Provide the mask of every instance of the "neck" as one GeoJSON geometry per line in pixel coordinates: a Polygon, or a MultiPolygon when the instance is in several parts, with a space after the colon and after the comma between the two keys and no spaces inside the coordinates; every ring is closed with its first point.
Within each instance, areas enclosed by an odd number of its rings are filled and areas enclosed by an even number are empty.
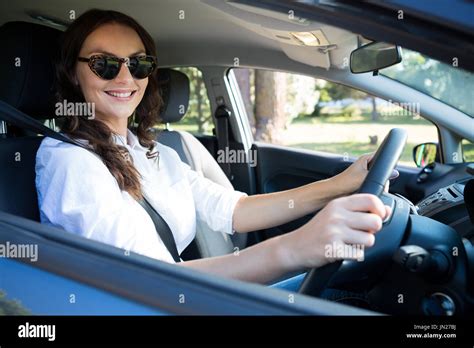
{"type": "Polygon", "coordinates": [[[127,137],[127,128],[128,119],[116,118],[112,119],[108,118],[96,117],[98,119],[103,122],[110,128],[113,133],[126,137],[127,137]]]}

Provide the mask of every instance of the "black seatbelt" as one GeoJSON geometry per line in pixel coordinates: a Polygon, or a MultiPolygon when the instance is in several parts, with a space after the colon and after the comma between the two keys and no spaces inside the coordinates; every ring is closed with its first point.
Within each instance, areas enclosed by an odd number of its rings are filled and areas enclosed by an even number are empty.
{"type": "Polygon", "coordinates": [[[85,147],[84,145],[77,141],[69,138],[47,127],[40,122],[29,116],[25,114],[19,110],[4,102],[0,100],[0,120],[5,121],[23,129],[30,130],[38,134],[42,134],[42,135],[66,142],[91,150],[85,147]]]}
{"type": "Polygon", "coordinates": [[[162,217],[144,197],[143,199],[138,202],[145,210],[149,214],[162,241],[170,253],[176,263],[181,262],[181,261],[174,238],[172,233],[167,223],[162,217]]]}
{"type": "MultiPolygon", "coordinates": [[[[0,100],[0,119],[23,129],[27,129],[36,133],[78,146],[93,152],[93,149],[87,147],[74,139],[69,138],[62,134],[47,127],[40,122],[25,114],[19,110],[0,100]]],[[[173,235],[167,223],[144,197],[143,200],[138,202],[150,216],[161,239],[173,258],[175,262],[181,262],[173,235]]]]}
{"type": "MultiPolygon", "coordinates": [[[[215,113],[216,125],[216,133],[218,145],[218,150],[222,150],[224,154],[227,153],[227,149],[229,148],[229,124],[230,112],[225,105],[222,105],[217,108],[215,113]]],[[[231,172],[231,167],[229,161],[226,160],[222,161],[218,161],[221,168],[230,181],[233,179],[231,172]]]]}

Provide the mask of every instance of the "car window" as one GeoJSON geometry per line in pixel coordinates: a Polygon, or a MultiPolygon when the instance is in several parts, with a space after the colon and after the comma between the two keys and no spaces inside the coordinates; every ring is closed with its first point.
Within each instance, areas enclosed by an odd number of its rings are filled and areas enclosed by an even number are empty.
{"type": "Polygon", "coordinates": [[[415,166],[412,156],[413,147],[421,143],[438,141],[437,127],[419,115],[419,103],[399,103],[374,97],[364,92],[336,83],[301,75],[263,70],[241,69],[233,69],[248,113],[255,140],[298,148],[334,153],[349,157],[356,157],[376,150],[385,136],[394,126],[406,129],[408,133],[407,143],[399,163],[410,166],[415,166]]]}
{"type": "Polygon", "coordinates": [[[189,132],[196,135],[213,135],[212,131],[214,126],[206,87],[205,86],[201,71],[194,67],[180,67],[172,69],[182,72],[188,76],[190,83],[190,97],[188,109],[184,118],[178,123],[171,124],[170,127],[175,130],[181,130],[189,132]]]}
{"type": "Polygon", "coordinates": [[[462,142],[463,158],[465,162],[474,162],[474,143],[468,140],[464,139],[462,142]]]}

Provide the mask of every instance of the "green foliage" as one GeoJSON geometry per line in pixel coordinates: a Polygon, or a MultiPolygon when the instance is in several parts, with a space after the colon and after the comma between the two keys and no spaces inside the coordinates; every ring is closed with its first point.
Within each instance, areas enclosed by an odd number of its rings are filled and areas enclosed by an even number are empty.
{"type": "Polygon", "coordinates": [[[463,158],[465,162],[474,162],[474,145],[473,143],[469,141],[464,139],[462,142],[463,158]]]}
{"type": "MultiPolygon", "coordinates": [[[[187,75],[190,81],[190,97],[188,109],[186,115],[181,124],[193,125],[192,130],[193,133],[202,134],[211,134],[213,126],[209,100],[206,88],[203,80],[201,71],[199,69],[192,67],[180,67],[174,69],[184,73],[187,75]]],[[[173,128],[179,128],[178,126],[173,128]]]]}
{"type": "Polygon", "coordinates": [[[329,82],[327,82],[324,88],[328,95],[331,101],[332,100],[355,99],[363,99],[368,97],[366,93],[350,87],[344,86],[345,85],[329,82]]]}
{"type": "Polygon", "coordinates": [[[6,298],[6,294],[4,291],[0,290],[0,315],[31,315],[30,311],[23,307],[19,301],[15,300],[9,300],[6,298]]]}
{"type": "Polygon", "coordinates": [[[456,66],[454,59],[452,65],[446,64],[424,56],[417,52],[404,49],[402,62],[392,67],[383,70],[383,74],[412,87],[424,93],[442,101],[472,116],[474,115],[474,105],[472,101],[472,91],[474,87],[474,74],[468,72],[456,66]]]}
{"type": "MultiPolygon", "coordinates": [[[[337,100],[352,99],[356,100],[359,99],[364,99],[368,97],[368,94],[359,90],[339,84],[330,82],[327,82],[323,84],[316,84],[315,88],[319,93],[319,100],[315,105],[314,110],[311,115],[314,116],[323,116],[328,110],[324,110],[325,108],[321,106],[320,102],[339,101],[337,100]]],[[[348,105],[337,112],[345,116],[356,116],[361,114],[361,111],[359,107],[355,105],[348,105]]]]}
{"type": "Polygon", "coordinates": [[[343,108],[342,111],[341,115],[347,117],[360,116],[362,113],[360,109],[357,105],[353,104],[350,104],[343,108]]]}
{"type": "Polygon", "coordinates": [[[332,99],[327,89],[323,88],[319,90],[320,92],[320,97],[319,101],[324,102],[328,102],[332,100],[332,99]]]}

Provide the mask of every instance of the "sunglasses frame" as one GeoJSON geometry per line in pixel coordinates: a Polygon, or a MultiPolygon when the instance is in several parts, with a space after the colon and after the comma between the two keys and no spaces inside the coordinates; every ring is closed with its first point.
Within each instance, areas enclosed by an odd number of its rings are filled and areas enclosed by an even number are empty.
{"type": "Polygon", "coordinates": [[[110,81],[116,78],[120,72],[123,63],[130,69],[130,60],[134,58],[144,57],[147,58],[152,58],[153,67],[149,74],[143,78],[139,78],[135,77],[133,73],[130,72],[133,78],[138,80],[140,79],[144,79],[150,76],[155,70],[157,66],[157,57],[150,55],[138,55],[130,57],[121,58],[119,57],[101,54],[96,54],[88,58],[84,57],[78,57],[77,61],[83,62],[87,62],[89,67],[93,73],[101,79],[110,81]],[[93,64],[95,60],[100,59],[105,59],[109,59],[111,58],[118,61],[119,65],[117,75],[110,79],[107,79],[103,77],[94,69],[93,64]]]}

